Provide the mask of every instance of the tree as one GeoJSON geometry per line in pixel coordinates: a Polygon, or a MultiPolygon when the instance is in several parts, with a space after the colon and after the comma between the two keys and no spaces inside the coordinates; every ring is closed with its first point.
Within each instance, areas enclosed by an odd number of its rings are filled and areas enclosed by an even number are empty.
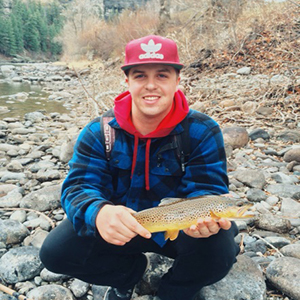
{"type": "Polygon", "coordinates": [[[31,15],[28,20],[24,27],[24,47],[35,52],[39,51],[40,49],[40,44],[39,33],[37,27],[37,22],[35,17],[31,15]]]}
{"type": "Polygon", "coordinates": [[[18,53],[22,52],[24,48],[23,33],[23,29],[22,22],[21,18],[16,17],[13,13],[11,16],[11,18],[12,26],[15,38],[16,49],[16,53],[18,53]]]}
{"type": "Polygon", "coordinates": [[[160,0],[160,9],[159,13],[160,21],[158,28],[158,34],[162,34],[163,35],[166,28],[171,19],[170,10],[170,0],[160,0]]]}
{"type": "Polygon", "coordinates": [[[16,48],[16,42],[14,33],[12,25],[10,18],[1,18],[0,21],[0,52],[6,55],[10,56],[16,54],[17,49],[16,48]]]}

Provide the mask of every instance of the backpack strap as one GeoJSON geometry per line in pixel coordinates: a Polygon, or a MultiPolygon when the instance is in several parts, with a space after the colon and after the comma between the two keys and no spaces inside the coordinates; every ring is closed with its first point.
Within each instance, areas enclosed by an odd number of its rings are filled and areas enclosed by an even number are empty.
{"type": "Polygon", "coordinates": [[[180,162],[182,171],[185,172],[185,166],[187,163],[188,158],[190,154],[190,146],[189,127],[189,121],[187,117],[186,117],[181,123],[183,130],[180,134],[176,135],[173,136],[174,141],[177,146],[176,151],[177,157],[180,162]]]}
{"type": "MultiPolygon", "coordinates": [[[[169,149],[175,149],[177,157],[180,162],[182,171],[185,172],[185,166],[187,162],[188,158],[190,154],[190,148],[189,125],[189,121],[187,116],[181,123],[183,130],[180,134],[172,136],[173,139],[171,143],[162,148],[159,152],[165,151],[169,149]]],[[[106,159],[109,161],[111,157],[111,153],[114,145],[115,139],[115,129],[111,127],[108,123],[115,117],[113,108],[103,113],[100,118],[102,143],[103,143],[105,150],[106,159]]]]}
{"type": "Polygon", "coordinates": [[[176,156],[181,165],[182,172],[185,172],[185,167],[187,163],[188,158],[190,154],[190,146],[189,127],[189,122],[187,117],[179,124],[181,124],[184,130],[179,134],[173,135],[172,138],[171,142],[165,145],[157,152],[158,162],[159,166],[162,158],[161,153],[168,150],[173,150],[173,148],[176,153],[176,156]]]}
{"type": "Polygon", "coordinates": [[[115,140],[115,129],[111,127],[108,123],[115,117],[113,108],[103,113],[103,114],[100,118],[100,126],[102,141],[100,141],[104,144],[106,159],[109,161],[111,157],[111,154],[115,140]]]}

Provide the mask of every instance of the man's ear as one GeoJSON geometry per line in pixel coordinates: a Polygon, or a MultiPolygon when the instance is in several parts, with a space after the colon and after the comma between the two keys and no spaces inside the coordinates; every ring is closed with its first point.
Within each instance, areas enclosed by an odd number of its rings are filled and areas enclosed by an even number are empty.
{"type": "Polygon", "coordinates": [[[177,81],[176,91],[178,91],[181,78],[178,76],[177,81]]]}

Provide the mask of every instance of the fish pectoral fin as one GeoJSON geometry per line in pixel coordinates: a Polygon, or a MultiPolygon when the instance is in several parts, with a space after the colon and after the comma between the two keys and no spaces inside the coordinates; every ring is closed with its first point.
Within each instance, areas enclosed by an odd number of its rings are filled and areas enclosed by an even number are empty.
{"type": "Polygon", "coordinates": [[[215,220],[219,220],[220,218],[218,215],[211,210],[210,211],[211,218],[213,218],[215,220]]]}
{"type": "Polygon", "coordinates": [[[167,231],[166,231],[164,235],[165,239],[165,240],[170,239],[171,241],[175,240],[178,236],[179,232],[179,230],[169,230],[167,231]]]}

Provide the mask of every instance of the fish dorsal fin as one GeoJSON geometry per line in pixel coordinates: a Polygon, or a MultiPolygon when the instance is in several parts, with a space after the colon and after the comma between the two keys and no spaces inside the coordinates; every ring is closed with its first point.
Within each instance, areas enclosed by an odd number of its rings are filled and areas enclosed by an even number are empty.
{"type": "Polygon", "coordinates": [[[183,202],[189,200],[186,198],[163,198],[160,202],[158,206],[165,206],[172,205],[176,203],[183,202]]]}
{"type": "Polygon", "coordinates": [[[175,240],[178,236],[179,232],[179,230],[168,230],[170,231],[166,231],[164,235],[165,240],[170,239],[171,241],[175,240]]]}

